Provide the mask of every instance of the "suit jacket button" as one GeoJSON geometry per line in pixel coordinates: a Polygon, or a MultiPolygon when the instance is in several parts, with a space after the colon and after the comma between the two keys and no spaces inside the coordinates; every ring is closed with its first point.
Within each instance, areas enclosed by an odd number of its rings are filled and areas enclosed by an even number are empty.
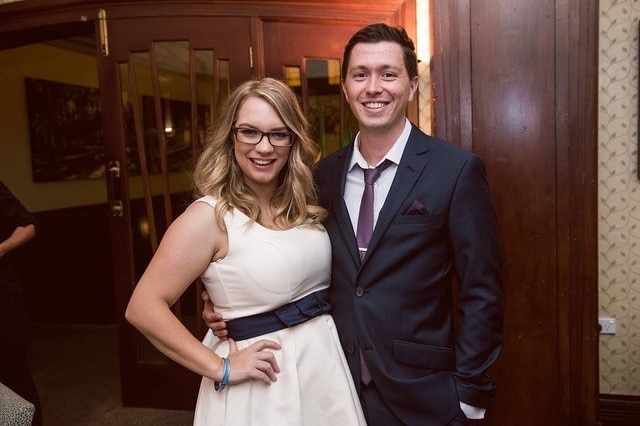
{"type": "Polygon", "coordinates": [[[364,294],[364,289],[361,287],[357,287],[355,293],[357,297],[362,297],[364,294]]]}
{"type": "Polygon", "coordinates": [[[355,346],[351,344],[347,346],[347,353],[351,355],[351,354],[355,353],[355,346]]]}

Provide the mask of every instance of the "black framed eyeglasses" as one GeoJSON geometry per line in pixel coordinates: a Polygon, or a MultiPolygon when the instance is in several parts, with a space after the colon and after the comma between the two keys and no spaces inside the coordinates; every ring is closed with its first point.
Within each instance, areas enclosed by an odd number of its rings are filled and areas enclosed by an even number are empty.
{"type": "Polygon", "coordinates": [[[272,146],[283,147],[291,146],[293,144],[295,137],[295,133],[283,130],[267,132],[263,132],[257,129],[244,127],[233,127],[232,130],[237,141],[245,144],[256,145],[266,136],[268,141],[272,146]]]}

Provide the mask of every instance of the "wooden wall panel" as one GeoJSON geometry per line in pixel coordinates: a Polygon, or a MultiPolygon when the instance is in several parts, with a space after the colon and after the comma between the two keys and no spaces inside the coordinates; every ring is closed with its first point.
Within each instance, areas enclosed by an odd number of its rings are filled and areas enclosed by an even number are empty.
{"type": "Polygon", "coordinates": [[[524,412],[536,412],[536,424],[554,425],[559,411],[559,391],[557,273],[556,240],[555,111],[554,48],[554,17],[552,0],[531,2],[496,1],[492,2],[470,2],[471,70],[471,148],[485,160],[498,214],[504,262],[505,326],[504,355],[496,369],[502,393],[491,411],[498,415],[516,406],[524,412]],[[531,396],[531,389],[545,389],[531,396]],[[511,374],[517,365],[518,374],[511,374]]]}
{"type": "Polygon", "coordinates": [[[612,395],[601,395],[600,402],[600,413],[598,426],[637,426],[640,418],[640,397],[636,396],[612,395]]]}
{"type": "Polygon", "coordinates": [[[496,398],[483,425],[595,425],[597,416],[597,261],[596,180],[597,0],[562,0],[477,2],[470,0],[435,0],[433,4],[434,55],[433,64],[435,126],[436,134],[479,154],[485,161],[498,215],[504,260],[505,340],[503,355],[491,372],[496,378],[498,386],[496,398]]]}

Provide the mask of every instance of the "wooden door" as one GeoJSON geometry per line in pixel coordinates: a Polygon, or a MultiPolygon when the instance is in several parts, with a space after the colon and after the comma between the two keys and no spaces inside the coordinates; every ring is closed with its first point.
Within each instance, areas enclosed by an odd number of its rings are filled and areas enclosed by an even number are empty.
{"type": "MultiPolygon", "coordinates": [[[[214,118],[218,104],[234,86],[251,77],[250,50],[250,19],[238,17],[157,17],[108,19],[108,10],[98,22],[99,44],[99,72],[103,114],[112,246],[116,292],[116,314],[118,329],[123,405],[193,409],[200,377],[173,363],[153,347],[142,334],[133,329],[124,319],[124,312],[132,291],[157,247],[164,232],[173,219],[182,212],[191,199],[189,174],[194,156],[208,124],[214,118]]],[[[177,317],[198,337],[204,336],[199,286],[195,283],[172,308],[177,317]]]]}

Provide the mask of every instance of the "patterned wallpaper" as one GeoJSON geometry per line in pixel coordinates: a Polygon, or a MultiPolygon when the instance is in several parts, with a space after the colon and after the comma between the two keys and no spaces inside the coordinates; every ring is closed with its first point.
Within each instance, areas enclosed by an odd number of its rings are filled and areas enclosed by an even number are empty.
{"type": "Polygon", "coordinates": [[[599,316],[617,318],[616,335],[600,335],[600,393],[640,395],[640,183],[637,178],[638,124],[638,20],[640,16],[640,0],[600,0],[599,33],[598,140],[599,176],[598,180],[599,206],[599,316]]]}

